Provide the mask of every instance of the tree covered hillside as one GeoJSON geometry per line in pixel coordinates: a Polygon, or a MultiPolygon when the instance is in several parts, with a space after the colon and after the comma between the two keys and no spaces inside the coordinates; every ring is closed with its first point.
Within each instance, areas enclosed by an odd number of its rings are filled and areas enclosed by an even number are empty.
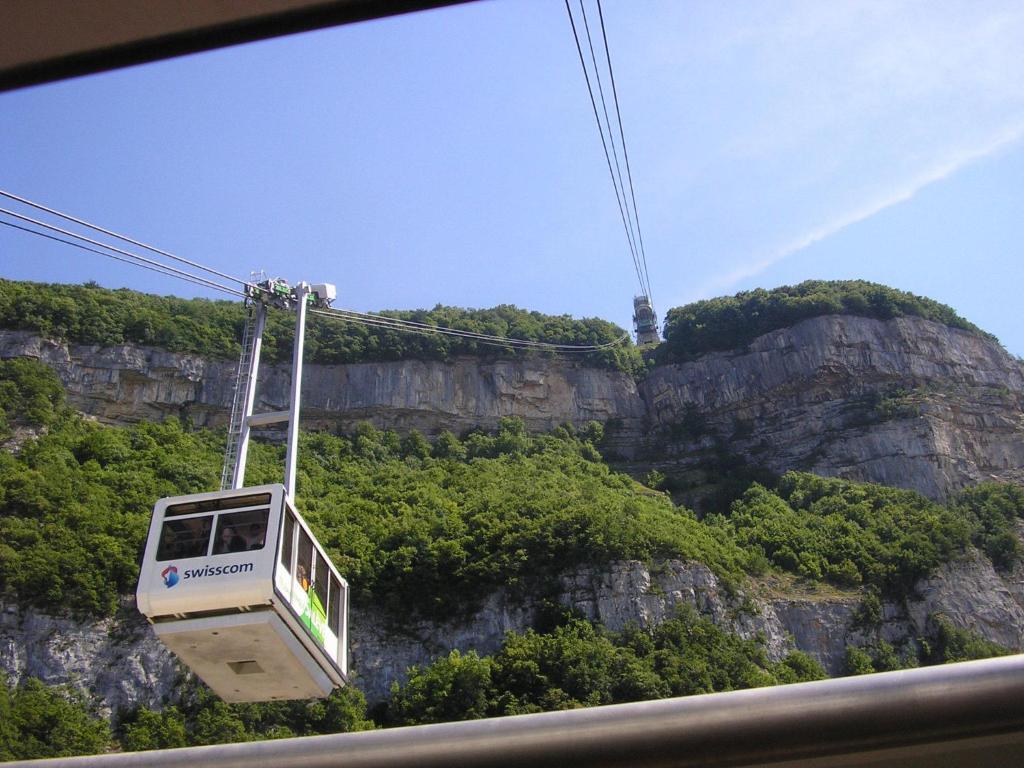
{"type": "MultiPolygon", "coordinates": [[[[57,340],[105,346],[129,343],[166,348],[171,351],[230,358],[238,357],[245,315],[242,302],[153,296],[125,289],[111,290],[94,285],[41,284],[0,279],[0,328],[35,331],[57,340]]],[[[306,349],[307,361],[332,364],[410,359],[445,360],[461,355],[512,357],[545,353],[479,344],[471,340],[446,336],[405,333],[310,315],[307,328],[306,349]]],[[[567,315],[554,316],[503,305],[489,309],[467,309],[438,305],[429,310],[387,311],[384,315],[426,324],[516,339],[583,346],[602,345],[622,339],[626,332],[609,322],[595,318],[575,319],[567,315]]],[[[295,315],[271,310],[263,343],[263,353],[270,362],[290,359],[295,315]]],[[[590,365],[636,372],[641,364],[639,352],[626,338],[621,345],[582,356],[590,365]]]]}
{"type": "MultiPolygon", "coordinates": [[[[428,616],[450,615],[473,607],[473,600],[502,585],[538,590],[566,568],[621,559],[677,556],[707,562],[724,577],[738,579],[746,567],[746,554],[666,498],[607,468],[594,444],[602,438],[599,424],[579,434],[564,428],[551,435],[529,436],[519,420],[506,419],[496,434],[472,433],[461,439],[445,432],[432,445],[416,432],[404,438],[363,425],[352,435],[304,434],[301,445],[297,493],[298,504],[354,590],[354,598],[408,612],[410,604],[428,616]]],[[[24,444],[17,454],[0,451],[0,590],[22,603],[61,610],[68,607],[100,617],[116,610],[118,595],[132,592],[152,504],[160,497],[217,488],[224,432],[188,431],[177,420],[118,429],[87,421],[47,398],[56,382],[51,369],[31,361],[0,362],[0,391],[17,394],[1,401],[8,425],[46,426],[45,434],[24,444]],[[42,411],[30,407],[38,398],[48,403],[42,411]]],[[[281,480],[284,446],[253,445],[247,475],[248,485],[281,480]]]]}
{"type": "MultiPolygon", "coordinates": [[[[548,435],[530,436],[519,420],[509,418],[492,434],[475,431],[460,438],[445,432],[432,444],[416,431],[403,438],[363,423],[353,434],[305,433],[301,441],[297,503],[353,587],[355,600],[389,607],[400,617],[413,609],[433,619],[473,609],[474,600],[501,586],[543,594],[566,569],[627,559],[677,558],[705,563],[730,585],[738,586],[746,576],[775,568],[805,579],[849,587],[868,585],[891,595],[904,594],[915,581],[974,544],[1006,568],[1022,555],[1012,528],[1024,512],[1024,491],[1016,486],[988,484],[964,492],[945,507],[913,492],[789,472],[772,488],[754,482],[737,501],[700,519],[668,498],[609,468],[600,455],[602,428],[596,423],[579,433],[566,426],[548,435]]],[[[176,420],[117,429],[90,422],[65,409],[54,372],[33,360],[0,361],[0,439],[26,426],[42,432],[14,453],[0,450],[0,591],[21,603],[104,616],[116,610],[119,595],[132,593],[151,506],[160,497],[217,488],[224,433],[188,429],[176,420]]],[[[277,482],[283,465],[283,445],[254,444],[246,483],[277,482]]]]}
{"type": "MultiPolygon", "coordinates": [[[[297,502],[362,602],[389,606],[400,616],[412,605],[427,617],[450,616],[473,607],[474,600],[501,586],[543,592],[564,570],[583,565],[603,566],[615,560],[673,558],[703,562],[731,585],[773,567],[804,579],[848,586],[869,585],[895,596],[973,543],[1006,568],[1022,556],[1012,528],[1024,512],[1024,489],[991,483],[967,490],[945,507],[913,492],[789,472],[773,488],[755,483],[733,504],[699,520],[692,512],[607,466],[599,451],[603,431],[596,422],[579,434],[567,426],[547,435],[529,436],[519,420],[508,418],[496,433],[443,434],[432,444],[416,431],[403,438],[363,423],[353,434],[305,433],[301,441],[297,502]]],[[[187,429],[176,420],[117,429],[88,421],[66,409],[54,372],[33,360],[0,361],[0,440],[20,426],[42,432],[14,453],[0,450],[0,589],[6,597],[45,608],[107,616],[116,609],[119,595],[132,593],[151,506],[160,497],[217,488],[224,433],[187,429]]],[[[278,482],[283,464],[283,446],[255,443],[248,468],[247,484],[278,482]]]]}
{"type": "MultiPolygon", "coordinates": [[[[110,345],[129,343],[161,347],[172,351],[231,358],[238,356],[245,314],[241,302],[152,296],[125,289],[111,290],[97,286],[29,283],[0,279],[0,328],[36,331],[55,339],[87,344],[110,345]]],[[[657,363],[689,361],[709,352],[741,348],[759,336],[809,318],[832,314],[847,314],[883,319],[905,316],[921,317],[996,340],[948,307],[933,300],[865,281],[808,281],[798,285],[744,292],[669,309],[664,319],[664,342],[646,356],[657,363]]],[[[411,359],[446,360],[463,354],[487,358],[547,354],[527,350],[482,345],[473,341],[438,335],[419,335],[310,316],[307,332],[307,361],[334,364],[411,359]]],[[[437,305],[433,309],[387,311],[380,314],[427,324],[517,339],[574,345],[603,345],[623,338],[626,331],[602,319],[546,315],[504,304],[490,309],[467,309],[437,305]]],[[[612,348],[580,356],[587,364],[640,374],[646,369],[640,351],[627,338],[612,348]]],[[[283,361],[291,355],[292,315],[274,311],[269,314],[263,349],[267,360],[283,361]]]]}
{"type": "Polygon", "coordinates": [[[658,362],[681,362],[694,359],[710,352],[742,348],[759,336],[813,317],[836,314],[854,315],[885,320],[904,316],[919,317],[973,333],[995,341],[993,337],[959,316],[951,307],[927,298],[866,281],[825,281],[811,280],[792,286],[785,286],[769,290],[760,289],[702,301],[671,309],[665,314],[664,342],[656,351],[658,362]]]}

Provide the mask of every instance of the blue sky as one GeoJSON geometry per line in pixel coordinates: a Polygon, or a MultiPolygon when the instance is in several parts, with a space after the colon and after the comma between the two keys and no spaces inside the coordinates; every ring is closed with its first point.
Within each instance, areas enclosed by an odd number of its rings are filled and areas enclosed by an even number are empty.
{"type": "MultiPolygon", "coordinates": [[[[628,328],[636,281],[563,2],[556,0],[488,1],[246,45],[0,95],[0,187],[233,274],[259,269],[293,280],[336,282],[341,306],[359,310],[509,303],[550,313],[603,317],[628,328]]],[[[1024,355],[1018,304],[1024,269],[1024,56],[1024,5],[1019,2],[708,2],[603,0],[656,308],[660,311],[696,299],[818,278],[864,278],[936,298],[999,337],[1013,354],[1024,355]]],[[[0,276],[56,282],[85,282],[187,296],[198,292],[191,286],[0,227],[0,276]]]]}

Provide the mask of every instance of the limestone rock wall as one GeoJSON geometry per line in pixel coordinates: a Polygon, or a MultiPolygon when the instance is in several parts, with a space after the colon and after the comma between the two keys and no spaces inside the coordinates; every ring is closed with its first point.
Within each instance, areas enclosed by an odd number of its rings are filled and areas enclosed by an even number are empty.
{"type": "MultiPolygon", "coordinates": [[[[758,338],[747,349],[711,354],[686,364],[657,366],[639,384],[626,375],[552,358],[500,361],[405,362],[306,367],[303,416],[309,424],[347,428],[366,418],[381,427],[430,433],[495,425],[503,416],[519,416],[533,431],[596,420],[607,424],[609,453],[672,472],[698,472],[708,457],[724,451],[777,472],[796,469],[917,489],[936,499],[980,479],[1024,480],[1024,365],[984,339],[912,317],[887,321],[839,316],[812,319],[758,338]]],[[[1004,575],[978,552],[940,569],[916,588],[920,599],[905,605],[884,605],[881,627],[855,628],[857,597],[733,597],[704,565],[669,561],[652,568],[640,562],[616,563],[601,571],[583,570],[563,576],[560,601],[613,629],[658,623],[684,603],[744,637],[763,636],[774,659],[796,647],[813,655],[834,675],[842,672],[846,646],[880,638],[896,644],[927,634],[934,613],[1011,648],[1024,651],[1024,566],[1004,575]]],[[[74,407],[102,421],[121,424],[185,414],[200,426],[223,425],[231,398],[235,363],[127,345],[110,348],[58,344],[24,332],[0,331],[0,358],[33,356],[58,371],[74,407]]],[[[80,686],[110,709],[135,705],[156,706],[174,694],[180,668],[128,605],[121,620],[81,622],[0,605],[0,666],[11,681],[26,675],[80,686]]],[[[536,606],[515,604],[498,592],[470,620],[442,625],[422,624],[396,632],[381,615],[356,611],[352,617],[352,668],[371,702],[386,697],[390,682],[403,680],[407,666],[425,664],[455,648],[493,653],[508,630],[523,631],[533,620],[536,606]]],[[[290,378],[283,368],[269,368],[258,392],[261,411],[284,408],[290,378]]]]}
{"type": "MultiPolygon", "coordinates": [[[[760,337],[744,350],[709,354],[690,363],[658,366],[639,382],[621,373],[585,367],[567,359],[539,357],[513,361],[462,358],[447,362],[411,361],[330,366],[308,365],[304,373],[303,419],[310,426],[350,429],[361,420],[404,432],[415,428],[426,434],[495,426],[503,416],[520,416],[531,430],[548,430],[563,423],[582,425],[593,419],[607,424],[607,454],[674,474],[698,472],[724,453],[775,472],[796,469],[914,489],[939,499],[969,484],[992,479],[1024,482],[1024,365],[984,338],[913,317],[882,321],[850,316],[813,318],[760,337]]],[[[107,423],[128,423],[185,414],[198,426],[223,425],[231,399],[235,363],[127,345],[108,348],[53,343],[26,332],[0,331],[0,358],[21,356],[41,359],[60,373],[72,406],[107,423]]],[[[264,367],[256,410],[281,410],[287,405],[291,378],[287,369],[264,367]]]]}
{"type": "MultiPolygon", "coordinates": [[[[342,365],[306,365],[303,372],[303,423],[348,429],[364,419],[384,428],[435,434],[446,428],[458,432],[478,426],[494,427],[503,416],[521,417],[532,431],[546,431],[566,422],[581,426],[590,421],[617,420],[636,431],[646,415],[633,378],[619,372],[584,367],[571,361],[551,358],[485,361],[474,358],[462,358],[447,362],[412,361],[342,365]]],[[[0,358],[27,357],[39,359],[55,369],[63,381],[71,406],[106,423],[124,424],[186,414],[198,426],[225,425],[232,398],[236,363],[130,345],[103,347],[56,343],[27,332],[0,330],[0,358]]],[[[286,409],[290,395],[290,368],[279,366],[261,366],[256,411],[286,409]]]]}
{"type": "Polygon", "coordinates": [[[747,349],[711,354],[689,363],[656,367],[639,385],[649,421],[648,438],[635,444],[634,457],[646,457],[657,467],[676,472],[699,468],[709,455],[726,451],[750,463],[779,473],[794,469],[918,490],[931,498],[942,498],[961,487],[985,480],[1023,481],[1024,471],[1024,366],[996,345],[972,334],[913,317],[882,321],[850,316],[830,316],[810,319],[756,339],[747,349]]]}
{"type": "MultiPolygon", "coordinates": [[[[860,600],[854,595],[831,597],[758,596],[755,592],[730,594],[712,572],[702,564],[668,560],[652,566],[636,561],[617,562],[602,570],[582,569],[563,576],[558,601],[615,631],[633,623],[649,628],[672,616],[683,605],[689,605],[727,631],[764,641],[770,658],[777,660],[795,648],[813,656],[832,675],[843,675],[847,645],[865,645],[883,639],[895,645],[916,646],[918,638],[932,634],[931,617],[942,612],[953,624],[1017,651],[1024,651],[1024,564],[1008,574],[999,574],[982,554],[972,551],[964,559],[945,565],[915,588],[919,599],[905,604],[883,604],[883,624],[870,628],[858,627],[855,619],[860,600]]],[[[52,684],[71,683],[96,699],[107,712],[138,705],[157,708],[175,699],[182,669],[129,604],[120,619],[81,621],[0,605],[0,668],[12,683],[29,674],[52,684]]],[[[396,629],[384,615],[360,609],[351,613],[351,666],[354,682],[372,703],[387,699],[392,682],[404,682],[409,666],[424,666],[456,649],[490,655],[500,647],[507,631],[524,632],[536,619],[537,605],[512,601],[505,592],[496,592],[468,619],[438,624],[421,622],[396,629]]]]}
{"type": "Polygon", "coordinates": [[[12,604],[0,604],[0,670],[12,684],[25,677],[35,677],[51,685],[67,684],[77,688],[97,703],[107,716],[119,709],[139,706],[159,709],[167,699],[174,697],[176,683],[183,674],[174,657],[161,643],[131,604],[120,617],[97,621],[51,616],[32,609],[23,610],[12,604]]]}

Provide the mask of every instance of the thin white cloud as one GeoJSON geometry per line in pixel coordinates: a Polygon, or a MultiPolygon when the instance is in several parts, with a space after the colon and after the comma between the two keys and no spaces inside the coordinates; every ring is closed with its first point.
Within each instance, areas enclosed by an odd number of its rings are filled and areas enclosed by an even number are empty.
{"type": "Polygon", "coordinates": [[[923,140],[937,148],[964,135],[964,127],[998,123],[1006,108],[1019,108],[1024,102],[1024,60],[1018,51],[1024,30],[1024,8],[1019,3],[900,0],[861,2],[823,4],[799,2],[784,4],[776,19],[751,36],[743,54],[755,67],[742,92],[762,95],[744,123],[725,135],[725,149],[748,162],[801,151],[827,134],[832,140],[857,137],[867,130],[884,127],[887,145],[918,146],[923,140]]]}
{"type": "Polygon", "coordinates": [[[698,288],[697,297],[704,298],[725,293],[742,281],[755,276],[781,261],[849,227],[864,221],[887,209],[910,200],[926,187],[949,177],[972,163],[996,154],[1024,137],[1024,121],[1011,126],[980,145],[958,149],[923,171],[870,200],[804,233],[783,245],[735,267],[727,272],[713,276],[698,288]]]}

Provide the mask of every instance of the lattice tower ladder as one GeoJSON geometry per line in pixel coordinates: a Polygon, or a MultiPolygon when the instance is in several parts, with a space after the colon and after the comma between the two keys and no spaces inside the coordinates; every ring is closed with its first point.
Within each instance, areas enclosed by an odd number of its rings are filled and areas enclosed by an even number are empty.
{"type": "Polygon", "coordinates": [[[239,461],[240,448],[243,444],[243,433],[248,432],[247,418],[251,413],[255,394],[256,370],[259,364],[260,350],[266,315],[266,306],[261,300],[254,300],[251,306],[244,328],[241,353],[235,379],[235,383],[223,463],[221,482],[221,490],[240,487],[244,479],[237,477],[240,469],[244,471],[245,460],[239,461]]]}

